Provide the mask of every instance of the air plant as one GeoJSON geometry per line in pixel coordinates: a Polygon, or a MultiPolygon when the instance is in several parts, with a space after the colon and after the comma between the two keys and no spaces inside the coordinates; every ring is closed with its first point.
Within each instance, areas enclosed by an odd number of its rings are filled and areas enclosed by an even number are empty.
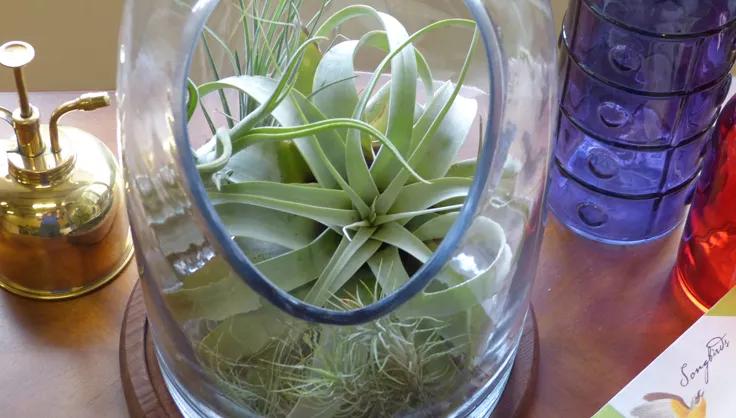
{"type": "MultiPolygon", "coordinates": [[[[257,353],[241,357],[236,361],[224,360],[218,356],[218,343],[208,341],[199,347],[204,356],[212,356],[211,366],[218,379],[231,397],[249,406],[261,416],[327,416],[344,417],[367,416],[385,416],[430,403],[432,395],[449,392],[463,374],[465,346],[458,336],[457,341],[442,335],[448,326],[444,321],[428,317],[400,318],[394,315],[389,315],[374,322],[361,326],[325,328],[314,326],[301,327],[301,333],[276,336],[257,353]]],[[[375,281],[373,289],[361,282],[355,292],[343,291],[343,297],[334,299],[330,306],[340,309],[352,309],[370,304],[379,298],[380,286],[375,281]]]]}
{"type": "MultiPolygon", "coordinates": [[[[475,160],[456,162],[477,115],[477,102],[460,95],[479,39],[473,20],[451,19],[437,21],[411,34],[393,17],[361,4],[347,7],[330,16],[323,16],[324,8],[305,25],[300,20],[297,1],[283,1],[247,8],[242,3],[245,52],[229,54],[238,75],[197,85],[189,83],[189,117],[199,109],[206,113],[203,97],[218,93],[229,124],[218,129],[212,125],[213,139],[196,152],[199,169],[211,199],[230,234],[259,270],[278,286],[311,304],[345,310],[367,305],[398,289],[431,255],[458,217],[475,173],[475,160]],[[456,80],[437,84],[423,54],[413,45],[426,34],[448,27],[466,28],[471,39],[466,57],[456,80]],[[356,54],[368,47],[385,52],[385,56],[372,73],[358,73],[353,65],[356,54]],[[355,40],[335,35],[341,26],[358,19],[373,19],[380,27],[355,40]],[[227,92],[236,93],[240,112],[232,114],[227,92]],[[275,47],[264,47],[265,39],[279,39],[275,47]]],[[[215,258],[181,281],[181,286],[165,293],[168,304],[177,319],[205,324],[195,344],[202,361],[229,394],[264,416],[382,416],[429,403],[433,397],[446,392],[471,371],[493,326],[490,315],[482,305],[511,271],[512,253],[502,228],[490,218],[477,216],[467,240],[493,241],[494,261],[486,266],[461,266],[462,262],[450,262],[425,291],[392,314],[369,324],[344,328],[316,326],[291,319],[263,301],[230,271],[224,261],[215,258]]]]}

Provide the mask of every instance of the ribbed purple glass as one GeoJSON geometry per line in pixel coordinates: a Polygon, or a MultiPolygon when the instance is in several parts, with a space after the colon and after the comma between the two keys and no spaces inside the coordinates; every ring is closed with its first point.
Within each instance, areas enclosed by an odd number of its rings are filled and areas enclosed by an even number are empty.
{"type": "Polygon", "coordinates": [[[674,229],[683,219],[719,107],[727,96],[731,81],[729,70],[734,62],[736,37],[736,0],[571,0],[560,40],[562,94],[555,163],[552,172],[549,207],[563,223],[580,234],[599,241],[621,244],[632,244],[659,238],[674,229]]]}

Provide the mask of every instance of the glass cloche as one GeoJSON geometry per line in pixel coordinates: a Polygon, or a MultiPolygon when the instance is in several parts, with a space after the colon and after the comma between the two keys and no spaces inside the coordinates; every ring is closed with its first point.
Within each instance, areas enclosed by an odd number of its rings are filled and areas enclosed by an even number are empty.
{"type": "Polygon", "coordinates": [[[129,210],[150,324],[162,370],[177,405],[186,416],[341,417],[428,416],[480,416],[493,410],[508,378],[529,306],[529,294],[539,255],[552,128],[556,121],[555,39],[550,6],[546,0],[333,0],[127,0],[121,38],[118,89],[120,131],[129,210]]]}

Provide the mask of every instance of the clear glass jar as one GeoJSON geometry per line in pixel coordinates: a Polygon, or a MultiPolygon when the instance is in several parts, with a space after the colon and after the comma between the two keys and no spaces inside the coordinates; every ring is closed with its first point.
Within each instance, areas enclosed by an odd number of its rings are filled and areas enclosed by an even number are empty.
{"type": "Polygon", "coordinates": [[[166,380],[181,411],[190,416],[464,416],[493,410],[507,381],[529,305],[529,294],[539,255],[552,130],[557,120],[554,33],[549,2],[534,0],[295,1],[127,0],[122,28],[118,87],[119,119],[128,201],[151,330],[166,380]]]}

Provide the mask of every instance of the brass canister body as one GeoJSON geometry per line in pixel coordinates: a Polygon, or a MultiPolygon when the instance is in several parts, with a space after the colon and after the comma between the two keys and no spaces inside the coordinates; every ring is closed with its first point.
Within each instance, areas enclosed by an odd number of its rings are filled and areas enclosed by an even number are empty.
{"type": "MultiPolygon", "coordinates": [[[[13,293],[37,299],[63,299],[78,296],[96,289],[114,278],[125,266],[132,257],[133,249],[124,202],[122,178],[114,157],[101,141],[87,132],[71,127],[60,127],[59,132],[62,143],[68,142],[74,153],[69,162],[74,168],[43,181],[18,182],[18,176],[9,173],[14,159],[23,158],[13,151],[18,148],[15,139],[0,141],[0,226],[0,286],[13,293]]],[[[42,125],[40,130],[47,135],[49,126],[42,125]]]]}

